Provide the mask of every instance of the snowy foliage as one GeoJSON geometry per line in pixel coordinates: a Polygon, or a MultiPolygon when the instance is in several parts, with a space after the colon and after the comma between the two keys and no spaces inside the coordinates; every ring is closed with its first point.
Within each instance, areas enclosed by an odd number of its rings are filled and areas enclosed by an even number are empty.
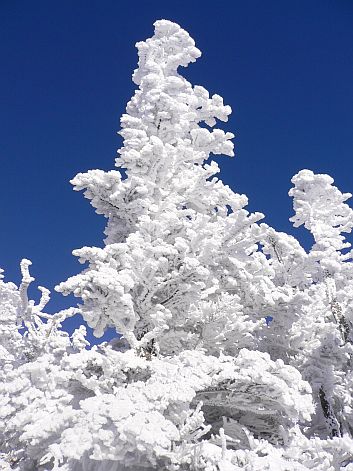
{"type": "Polygon", "coordinates": [[[352,370],[353,276],[352,253],[344,235],[353,228],[353,212],[345,202],[350,196],[333,187],[333,178],[303,170],[293,177],[292,195],[295,214],[291,219],[295,227],[302,225],[315,237],[312,249],[308,253],[293,236],[278,232],[261,221],[263,215],[246,211],[247,198],[231,190],[215,176],[219,170],[211,155],[233,156],[233,134],[215,127],[219,121],[226,122],[231,110],[219,95],[211,95],[201,86],[192,86],[178,71],[202,55],[187,32],[171,21],[157,20],[153,37],[137,44],[139,62],[132,79],[138,87],[121,120],[123,144],[116,162],[117,171],[92,170],[78,175],[72,180],[75,190],[82,190],[98,213],[107,217],[105,248],[86,247],[73,251],[86,268],[57,287],[64,295],[72,293],[82,300],[80,306],[49,315],[44,312],[51,293],[40,286],[41,298],[37,305],[27,295],[31,281],[28,259],[21,262],[22,282],[19,287],[0,279],[0,469],[20,471],[302,471],[353,471],[353,431],[352,370]],[[116,328],[117,338],[90,348],[85,324],[78,327],[71,336],[60,327],[63,321],[79,312],[98,338],[110,327],[116,328]]]}

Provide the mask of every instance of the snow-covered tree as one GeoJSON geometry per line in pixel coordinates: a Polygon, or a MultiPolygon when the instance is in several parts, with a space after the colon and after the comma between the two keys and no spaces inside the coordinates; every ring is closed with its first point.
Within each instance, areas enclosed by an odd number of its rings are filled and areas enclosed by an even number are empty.
{"type": "Polygon", "coordinates": [[[353,225],[353,212],[345,202],[351,195],[342,193],[333,185],[333,179],[327,175],[316,175],[308,170],[302,170],[292,180],[294,186],[289,193],[294,199],[295,216],[291,218],[296,227],[302,224],[312,233],[315,242],[307,257],[312,268],[311,274],[312,283],[306,294],[309,299],[292,332],[295,339],[296,348],[300,347],[301,353],[297,354],[296,363],[313,387],[314,396],[321,406],[317,408],[319,414],[324,416],[330,436],[341,436],[345,433],[352,434],[353,426],[350,410],[352,406],[351,390],[352,384],[351,362],[353,353],[351,331],[351,326],[353,321],[351,308],[353,292],[352,277],[353,273],[352,252],[347,250],[351,247],[342,234],[351,232],[353,225]]]}
{"type": "Polygon", "coordinates": [[[342,234],[353,227],[353,211],[343,202],[351,195],[339,193],[331,178],[304,170],[293,178],[294,226],[304,224],[316,241],[308,254],[295,238],[259,222],[264,215],[246,211],[247,198],[233,191],[215,176],[219,170],[211,155],[233,155],[232,134],[215,127],[219,121],[226,122],[231,110],[219,95],[211,95],[201,86],[192,86],[178,71],[201,55],[188,33],[171,21],[157,20],[153,37],[137,44],[140,62],[132,77],[138,87],[121,120],[123,144],[116,162],[117,171],[92,170],[78,175],[72,180],[75,190],[83,190],[97,212],[107,217],[105,248],[85,247],[73,252],[87,268],[56,287],[64,295],[71,293],[83,300],[79,306],[50,316],[44,312],[50,294],[44,287],[39,305],[28,300],[27,289],[32,280],[27,259],[21,263],[23,280],[20,287],[0,281],[0,382],[0,469],[23,471],[155,471],[315,470],[320,471],[353,470],[351,339],[353,276],[351,254],[342,234]],[[110,327],[116,328],[117,339],[89,348],[84,324],[70,336],[60,328],[64,319],[79,312],[98,338],[110,327]]]}

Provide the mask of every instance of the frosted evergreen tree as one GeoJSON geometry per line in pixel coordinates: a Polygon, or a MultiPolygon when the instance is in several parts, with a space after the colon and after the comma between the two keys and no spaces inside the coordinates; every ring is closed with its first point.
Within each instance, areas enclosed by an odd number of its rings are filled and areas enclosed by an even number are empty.
{"type": "Polygon", "coordinates": [[[314,394],[320,405],[317,419],[323,416],[326,427],[314,420],[315,427],[332,436],[352,435],[353,425],[351,414],[352,402],[351,394],[352,382],[351,364],[353,355],[351,331],[352,318],[352,285],[353,267],[351,245],[345,239],[344,233],[350,233],[353,226],[353,210],[344,202],[352,196],[341,193],[333,184],[333,179],[327,175],[316,175],[308,170],[303,170],[291,179],[294,185],[289,194],[294,198],[295,217],[290,218],[296,227],[303,224],[314,236],[314,244],[308,255],[308,259],[313,268],[311,272],[312,283],[307,293],[310,299],[297,322],[293,331],[294,342],[302,351],[297,355],[296,362],[303,374],[312,384],[314,394]]]}
{"type": "Polygon", "coordinates": [[[246,211],[247,198],[232,191],[217,178],[218,167],[210,155],[233,155],[233,134],[216,128],[217,120],[226,122],[231,110],[219,95],[211,96],[202,86],[192,86],[178,71],[201,56],[189,34],[171,21],[157,20],[153,37],[137,44],[140,62],[132,77],[138,88],[121,120],[123,143],[116,165],[117,169],[109,172],[94,170],[76,176],[72,181],[76,190],[83,190],[97,212],[107,217],[105,248],[85,247],[73,252],[87,268],[56,288],[64,294],[72,293],[83,301],[78,307],[50,315],[44,312],[50,293],[41,287],[42,297],[38,305],[28,300],[27,289],[32,280],[26,259],[21,265],[23,280],[20,287],[0,281],[1,346],[0,429],[0,468],[21,471],[173,471],[352,470],[353,442],[351,438],[350,366],[351,268],[341,233],[351,229],[353,219],[345,198],[327,179],[304,171],[294,178],[295,224],[304,224],[314,235],[316,245],[308,255],[296,240],[259,222],[263,215],[246,211]],[[97,337],[101,337],[109,326],[117,329],[117,339],[89,349],[84,325],[70,336],[59,327],[65,318],[80,312],[97,337]],[[315,351],[325,349],[334,355],[324,365],[315,351]],[[318,189],[327,197],[323,205],[317,201],[318,189]],[[274,317],[268,327],[264,317],[274,317]],[[328,364],[333,377],[324,372],[328,364]]]}
{"type": "Polygon", "coordinates": [[[353,224],[353,212],[345,202],[351,195],[342,193],[333,185],[333,179],[327,175],[316,175],[308,170],[303,170],[291,179],[294,185],[289,193],[294,199],[295,216],[290,219],[296,228],[303,224],[313,235],[314,245],[307,255],[296,240],[284,234],[279,234],[269,227],[264,243],[264,251],[270,255],[270,263],[276,273],[274,279],[277,293],[286,294],[270,313],[274,320],[263,339],[262,348],[270,352],[272,357],[282,357],[291,365],[296,366],[312,387],[315,404],[315,414],[310,425],[310,433],[325,438],[352,436],[353,427],[351,415],[352,401],[351,397],[352,379],[351,366],[353,350],[351,341],[352,309],[352,252],[343,234],[351,232],[353,224]]]}

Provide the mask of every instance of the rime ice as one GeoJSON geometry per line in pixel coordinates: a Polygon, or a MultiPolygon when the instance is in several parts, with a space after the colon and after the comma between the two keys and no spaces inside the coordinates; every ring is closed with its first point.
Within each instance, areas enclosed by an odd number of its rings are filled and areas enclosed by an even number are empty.
{"type": "Polygon", "coordinates": [[[97,212],[107,217],[105,248],[84,247],[73,252],[87,268],[56,287],[63,294],[72,293],[80,299],[80,306],[49,315],[44,312],[51,293],[40,286],[41,298],[38,304],[28,299],[28,286],[34,281],[29,272],[30,260],[21,261],[22,281],[20,287],[0,280],[0,469],[20,471],[306,471],[353,471],[353,428],[351,327],[353,319],[353,270],[350,246],[343,235],[353,228],[353,212],[345,202],[350,196],[333,187],[333,178],[304,170],[293,176],[294,226],[304,225],[313,235],[316,242],[308,254],[294,237],[277,231],[261,221],[263,215],[246,211],[247,198],[231,190],[217,178],[218,164],[211,159],[213,155],[233,156],[233,134],[216,127],[227,120],[232,110],[217,93],[211,97],[205,87],[191,85],[179,71],[202,55],[187,32],[171,21],[157,20],[153,37],[137,44],[139,62],[132,79],[138,87],[121,119],[121,132],[124,142],[116,162],[116,170],[80,173],[72,180],[75,190],[82,190],[97,212]],[[78,327],[70,337],[61,327],[63,320],[80,312],[98,338],[110,327],[116,328],[118,338],[89,349],[85,326],[78,327]],[[273,318],[268,326],[264,318],[273,318]]]}

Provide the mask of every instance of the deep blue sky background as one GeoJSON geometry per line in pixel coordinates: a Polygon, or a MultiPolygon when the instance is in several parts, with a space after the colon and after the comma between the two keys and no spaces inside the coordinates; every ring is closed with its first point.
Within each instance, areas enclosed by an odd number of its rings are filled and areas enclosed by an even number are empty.
{"type": "MultiPolygon", "coordinates": [[[[72,249],[87,245],[102,245],[104,218],[95,214],[88,201],[72,191],[69,181],[77,172],[94,168],[111,169],[121,140],[115,133],[119,128],[119,118],[134,90],[130,75],[138,62],[134,42],[152,36],[154,19],[164,18],[176,21],[192,35],[204,55],[184,72],[191,83],[203,85],[212,93],[219,93],[234,110],[227,129],[236,133],[236,159],[221,158],[222,177],[235,191],[249,195],[250,209],[265,212],[267,222],[279,230],[289,231],[303,238],[304,231],[292,230],[288,219],[292,214],[292,203],[287,194],[292,176],[303,167],[332,175],[342,191],[353,191],[353,0],[262,0],[196,1],[42,0],[0,0],[0,160],[0,212],[2,229],[0,233],[0,266],[6,270],[6,279],[19,282],[19,261],[25,256],[33,261],[32,271],[37,283],[51,288],[82,268],[71,254],[72,249]]],[[[77,301],[55,294],[47,310],[52,312],[77,301]]],[[[303,244],[309,244],[304,235],[303,244]]]]}

